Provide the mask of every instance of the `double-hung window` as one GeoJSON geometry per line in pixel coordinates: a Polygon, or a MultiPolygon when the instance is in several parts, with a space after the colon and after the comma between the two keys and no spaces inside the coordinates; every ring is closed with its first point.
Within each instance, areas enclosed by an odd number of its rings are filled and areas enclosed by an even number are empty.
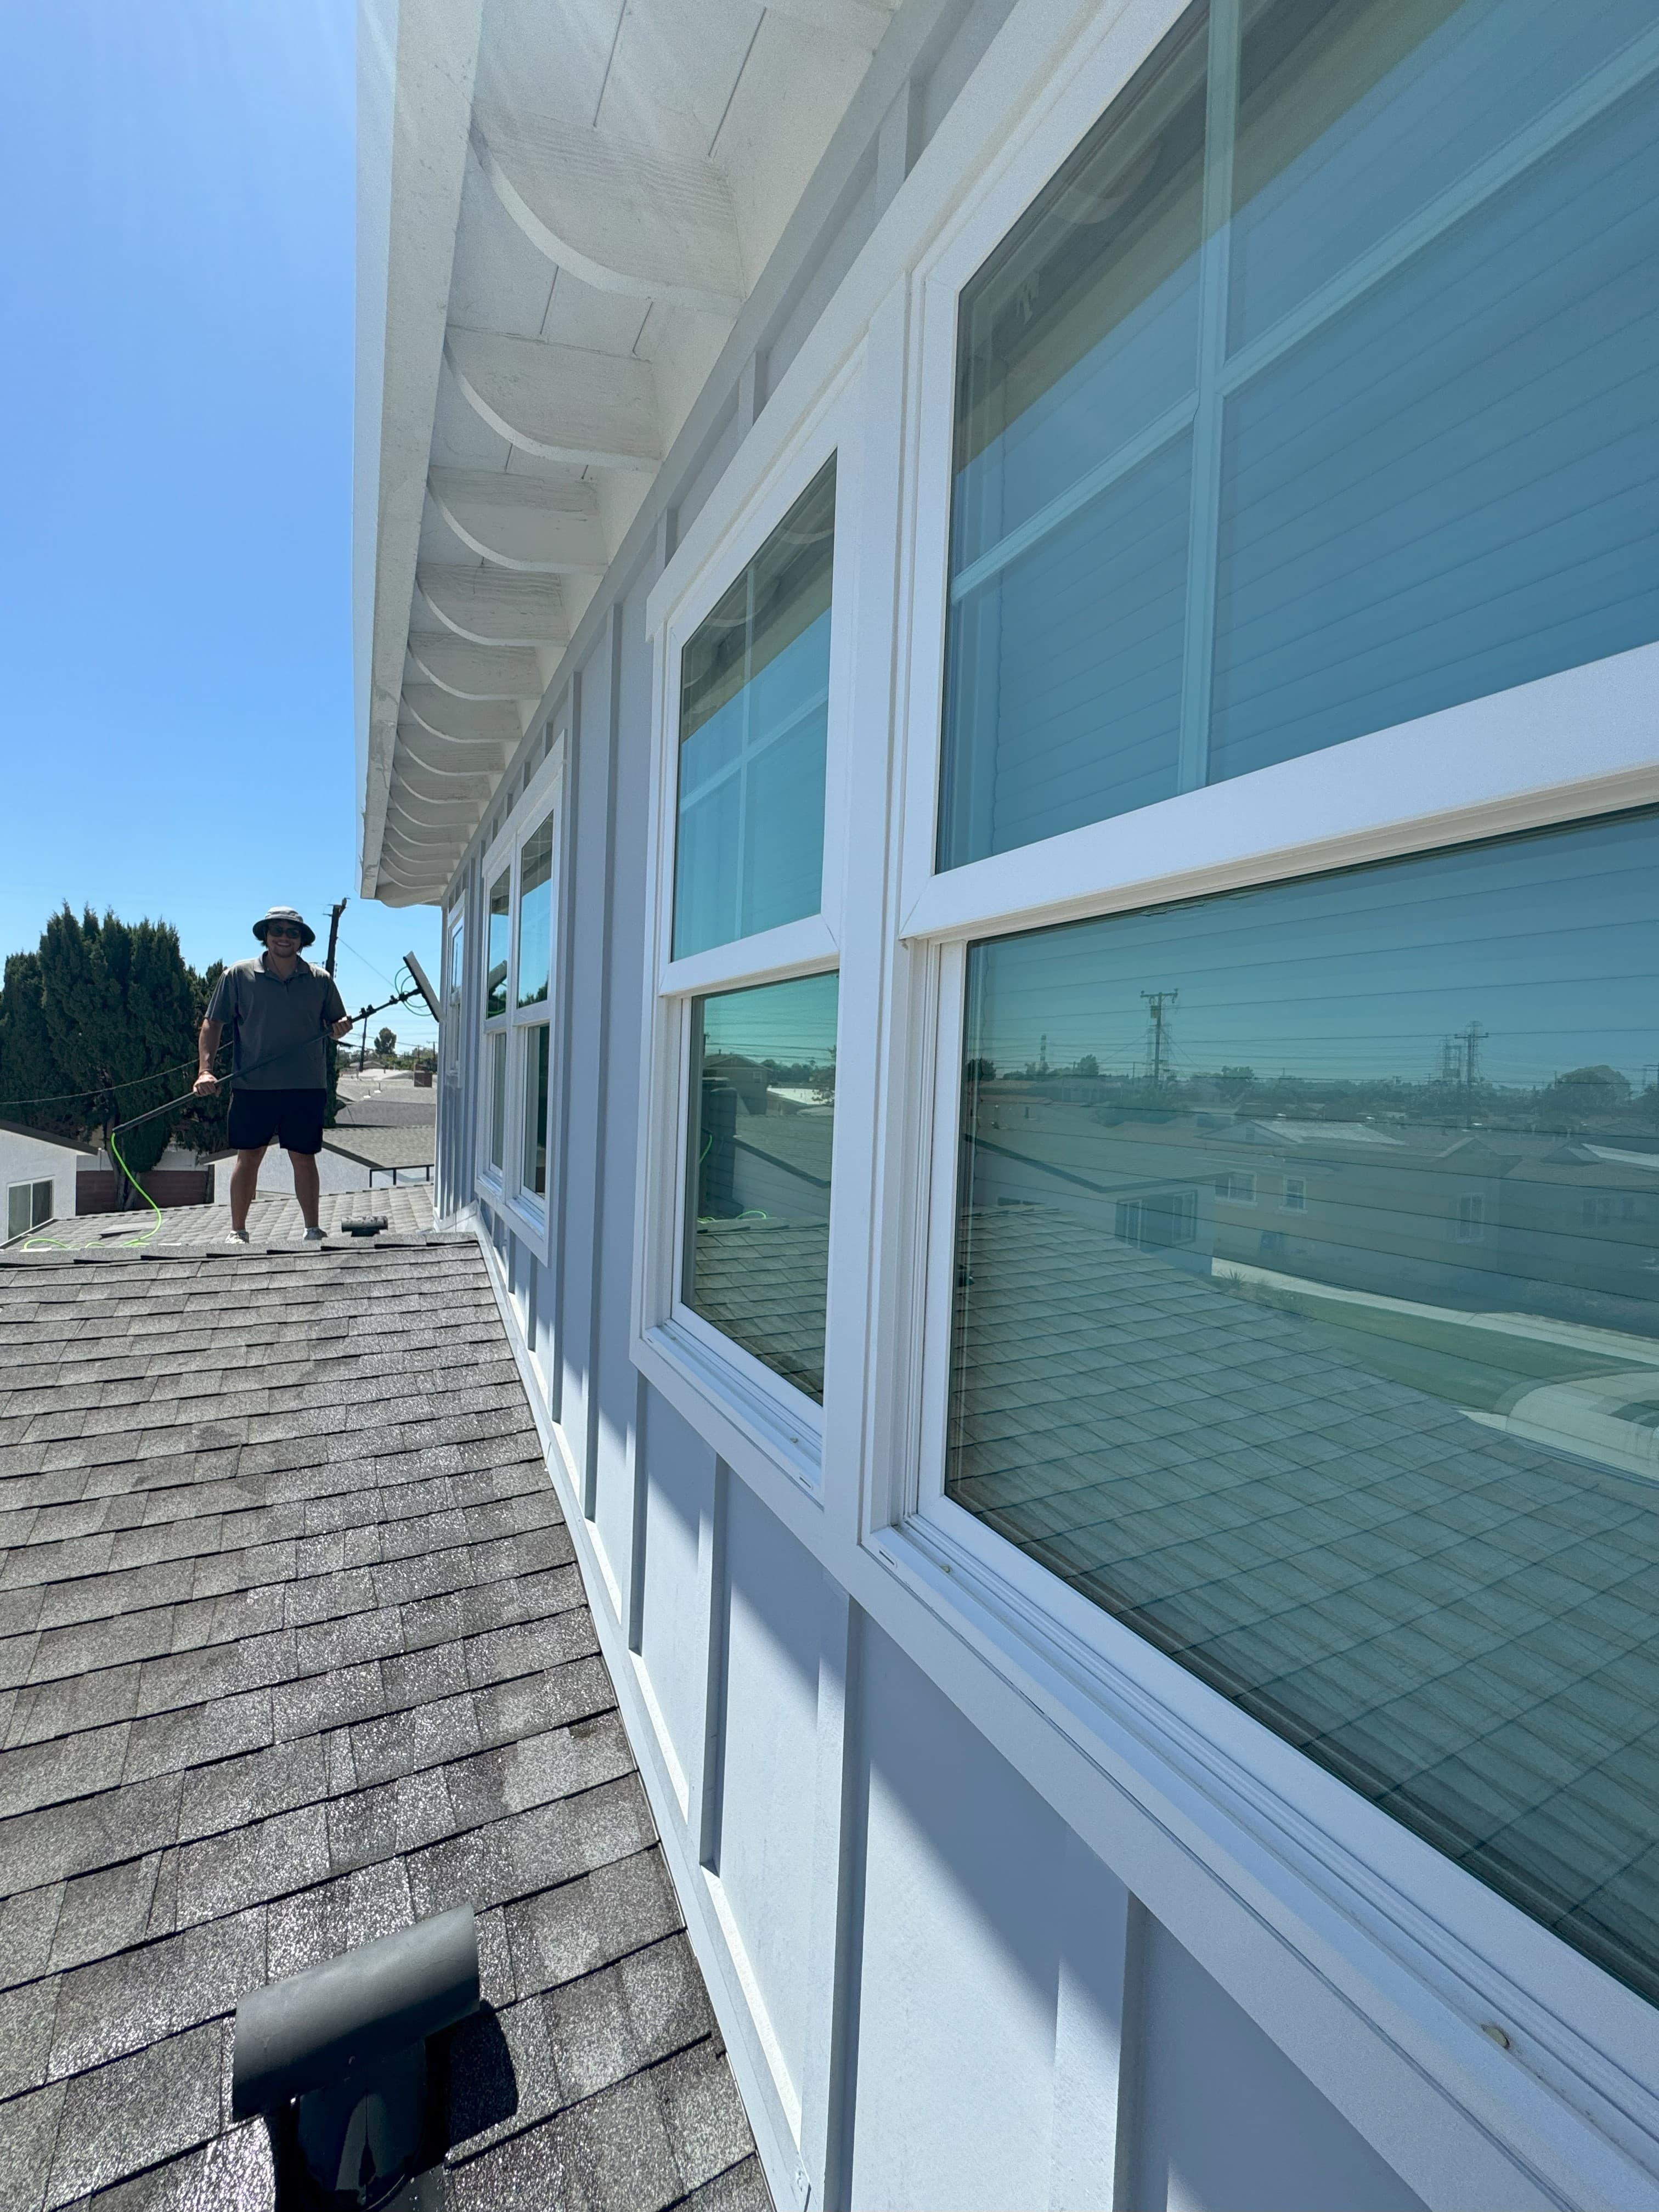
{"type": "Polygon", "coordinates": [[[538,1228],[546,1224],[556,965],[556,890],[560,853],[562,744],[556,744],[485,861],[485,961],[479,1174],[494,1194],[513,1204],[538,1228]]]}
{"type": "Polygon", "coordinates": [[[664,1158],[646,1328],[720,1374],[745,1406],[781,1411],[794,1443],[816,1431],[824,1376],[839,978],[837,921],[842,827],[837,787],[836,513],[848,474],[826,426],[790,476],[712,551],[667,627],[660,845],[665,895],[659,932],[659,1035],[664,1158]]]}
{"type": "MultiPolygon", "coordinates": [[[[1651,2001],[1659,2002],[1652,1710],[1658,1680],[1659,1260],[1602,1194],[1659,1180],[1659,763],[1633,738],[1658,684],[1659,27],[1644,0],[1212,0],[1188,9],[1149,56],[1106,64],[1092,123],[1074,82],[1053,92],[1075,149],[1042,183],[1034,125],[1020,205],[990,185],[927,262],[919,384],[952,400],[948,467],[923,405],[918,506],[938,520],[915,602],[940,651],[913,655],[907,790],[937,801],[902,836],[903,956],[926,978],[905,1046],[937,1109],[913,1170],[928,1193],[926,1349],[906,1368],[919,1469],[886,1517],[922,1528],[1156,1686],[1170,1658],[1651,2001]]],[[[1225,1708],[1204,1707],[1218,1741],[1257,1757],[1225,1708]]]]}

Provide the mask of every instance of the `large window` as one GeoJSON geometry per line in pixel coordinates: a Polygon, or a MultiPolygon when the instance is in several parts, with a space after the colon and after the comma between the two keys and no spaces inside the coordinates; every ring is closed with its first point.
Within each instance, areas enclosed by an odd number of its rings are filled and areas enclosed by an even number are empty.
{"type": "Polygon", "coordinates": [[[707,996],[692,1003],[682,1296],[685,1306],[807,1395],[823,1400],[838,982],[833,974],[707,996]]]}
{"type": "Polygon", "coordinates": [[[562,758],[562,747],[535,780],[487,866],[487,963],[483,1074],[481,1170],[503,1196],[521,1205],[534,1223],[545,1225],[548,1176],[559,822],[556,787],[562,758]]]}
{"type": "Polygon", "coordinates": [[[1632,647],[1659,636],[1659,562],[1651,522],[1659,461],[1659,297],[1650,278],[1659,240],[1659,40],[1648,0],[1221,0],[1191,9],[961,297],[939,865],[945,869],[1632,647]]]}
{"type": "Polygon", "coordinates": [[[1650,812],[985,941],[969,948],[945,1491],[952,1500],[1651,1999],[1659,1999],[1659,1808],[1655,1763],[1659,1607],[1659,816],[1650,812]]]}
{"type": "Polygon", "coordinates": [[[681,657],[678,826],[672,935],[672,953],[678,958],[816,914],[821,906],[836,470],[833,455],[686,643],[681,657]]]}

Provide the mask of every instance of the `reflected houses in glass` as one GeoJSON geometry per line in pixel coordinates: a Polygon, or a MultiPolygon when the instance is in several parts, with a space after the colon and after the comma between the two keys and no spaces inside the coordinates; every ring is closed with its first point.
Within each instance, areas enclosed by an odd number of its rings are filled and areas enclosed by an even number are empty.
{"type": "Polygon", "coordinates": [[[1648,0],[1283,0],[1191,9],[961,295],[939,861],[945,869],[1625,650],[1659,636],[1659,561],[1650,523],[1659,468],[1659,298],[1648,277],[1659,248],[1659,46],[1648,0]]]}
{"type": "Polygon", "coordinates": [[[687,642],[682,653],[677,834],[672,948],[677,959],[817,913],[821,904],[836,465],[833,455],[687,642]]]}
{"type": "Polygon", "coordinates": [[[1659,1990],[1659,1091],[1649,1080],[1659,1023],[1659,819],[1649,813],[993,940],[971,948],[945,1492],[950,1498],[1650,1998],[1659,1990]]]}
{"type": "Polygon", "coordinates": [[[485,1018],[489,1021],[506,1012],[511,946],[510,870],[504,870],[489,889],[487,921],[485,1018]]]}
{"type": "Polygon", "coordinates": [[[833,973],[708,996],[692,1002],[682,1297],[686,1306],[815,1401],[823,1397],[838,979],[833,973]]]}

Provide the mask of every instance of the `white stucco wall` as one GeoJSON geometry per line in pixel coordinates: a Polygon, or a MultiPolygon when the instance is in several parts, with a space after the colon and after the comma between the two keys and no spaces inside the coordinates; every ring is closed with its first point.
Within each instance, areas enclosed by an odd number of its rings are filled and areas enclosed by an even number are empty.
{"type": "MultiPolygon", "coordinates": [[[[3,1206],[12,1185],[51,1179],[54,1184],[52,1217],[58,1218],[71,1218],[76,1211],[76,1177],[78,1171],[98,1165],[95,1156],[43,1138],[0,1128],[0,1206],[3,1206]]],[[[6,1212],[0,1210],[0,1242],[4,1239],[6,1212]]]]}

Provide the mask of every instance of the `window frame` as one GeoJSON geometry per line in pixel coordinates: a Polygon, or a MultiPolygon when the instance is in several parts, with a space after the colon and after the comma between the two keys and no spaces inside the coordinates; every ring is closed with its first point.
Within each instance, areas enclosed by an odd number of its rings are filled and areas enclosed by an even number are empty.
{"type": "Polygon", "coordinates": [[[55,1176],[27,1176],[7,1186],[8,1242],[17,1237],[27,1237],[55,1218],[55,1176]],[[13,1232],[9,1226],[12,1199],[18,1192],[29,1193],[27,1210],[30,1218],[22,1229],[13,1232]],[[46,1194],[45,1213],[37,1212],[38,1194],[44,1189],[46,1194]]]}
{"type": "MultiPolygon", "coordinates": [[[[881,1444],[863,1463],[856,1541],[921,1613],[975,1655],[1093,1770],[1105,1769],[1229,1887],[1244,1887],[1291,1951],[1317,1957],[1358,2014],[1375,2011],[1378,1988],[1416,1988],[1404,2040],[1459,2108],[1512,2146],[1522,2138],[1558,2177],[1607,2161],[1650,2183],[1659,2142],[1659,2016],[1632,1991],[1033,1562],[942,1494],[967,945],[973,941],[1659,803],[1659,642],[1638,647],[939,873],[934,864],[941,763],[958,297],[965,285],[1184,11],[1176,0],[1147,0],[1050,46],[1001,143],[927,234],[897,282],[904,319],[902,422],[897,601],[910,620],[895,673],[897,908],[879,1053],[888,1098],[904,1088],[932,1106],[906,1121],[888,1102],[878,1117],[880,1209],[872,1260],[868,1434],[881,1444]],[[1513,2079],[1474,2089],[1483,2021],[1499,2021],[1555,2096],[1544,2124],[1513,2079]]],[[[1023,0],[981,66],[1015,71],[1018,44],[1048,29],[1036,0],[1023,0]]]]}
{"type": "Polygon", "coordinates": [[[488,962],[488,903],[492,885],[506,870],[508,881],[508,955],[505,1009],[492,1018],[480,1004],[474,1188],[478,1196],[508,1218],[515,1233],[544,1264],[550,1259],[556,1212],[553,1188],[558,1155],[562,1062],[557,1046],[563,1018],[567,806],[565,787],[566,739],[561,729],[483,857],[478,881],[479,935],[483,960],[488,962]],[[521,1009],[518,1002],[522,860],[524,848],[550,815],[554,820],[550,890],[550,979],[547,1000],[521,1009]],[[531,1032],[544,1026],[550,1031],[550,1082],[546,1129],[549,1190],[539,1195],[526,1187],[523,1176],[524,1097],[531,1032]],[[489,1159],[493,1037],[506,1037],[503,1161],[498,1172],[489,1159]]]}
{"type": "MultiPolygon", "coordinates": [[[[816,1493],[822,1465],[823,1414],[821,1406],[691,1310],[684,1300],[693,1001],[722,993],[840,971],[850,807],[853,647],[858,612],[858,520],[863,492],[859,410],[865,386],[861,357],[845,367],[770,470],[744,486],[725,526],[692,533],[647,607],[654,657],[652,805],[653,910],[647,922],[648,973],[644,1048],[644,1140],[641,1147],[632,1339],[636,1358],[720,1413],[793,1486],[816,1493]],[[685,643],[833,455],[836,468],[821,900],[817,913],[676,959],[672,945],[678,817],[680,665],[685,643]]],[[[830,1273],[833,1280],[839,1209],[834,1188],[830,1199],[830,1273]]],[[[826,1324],[826,1368],[834,1325],[833,1300],[826,1324]]]]}

